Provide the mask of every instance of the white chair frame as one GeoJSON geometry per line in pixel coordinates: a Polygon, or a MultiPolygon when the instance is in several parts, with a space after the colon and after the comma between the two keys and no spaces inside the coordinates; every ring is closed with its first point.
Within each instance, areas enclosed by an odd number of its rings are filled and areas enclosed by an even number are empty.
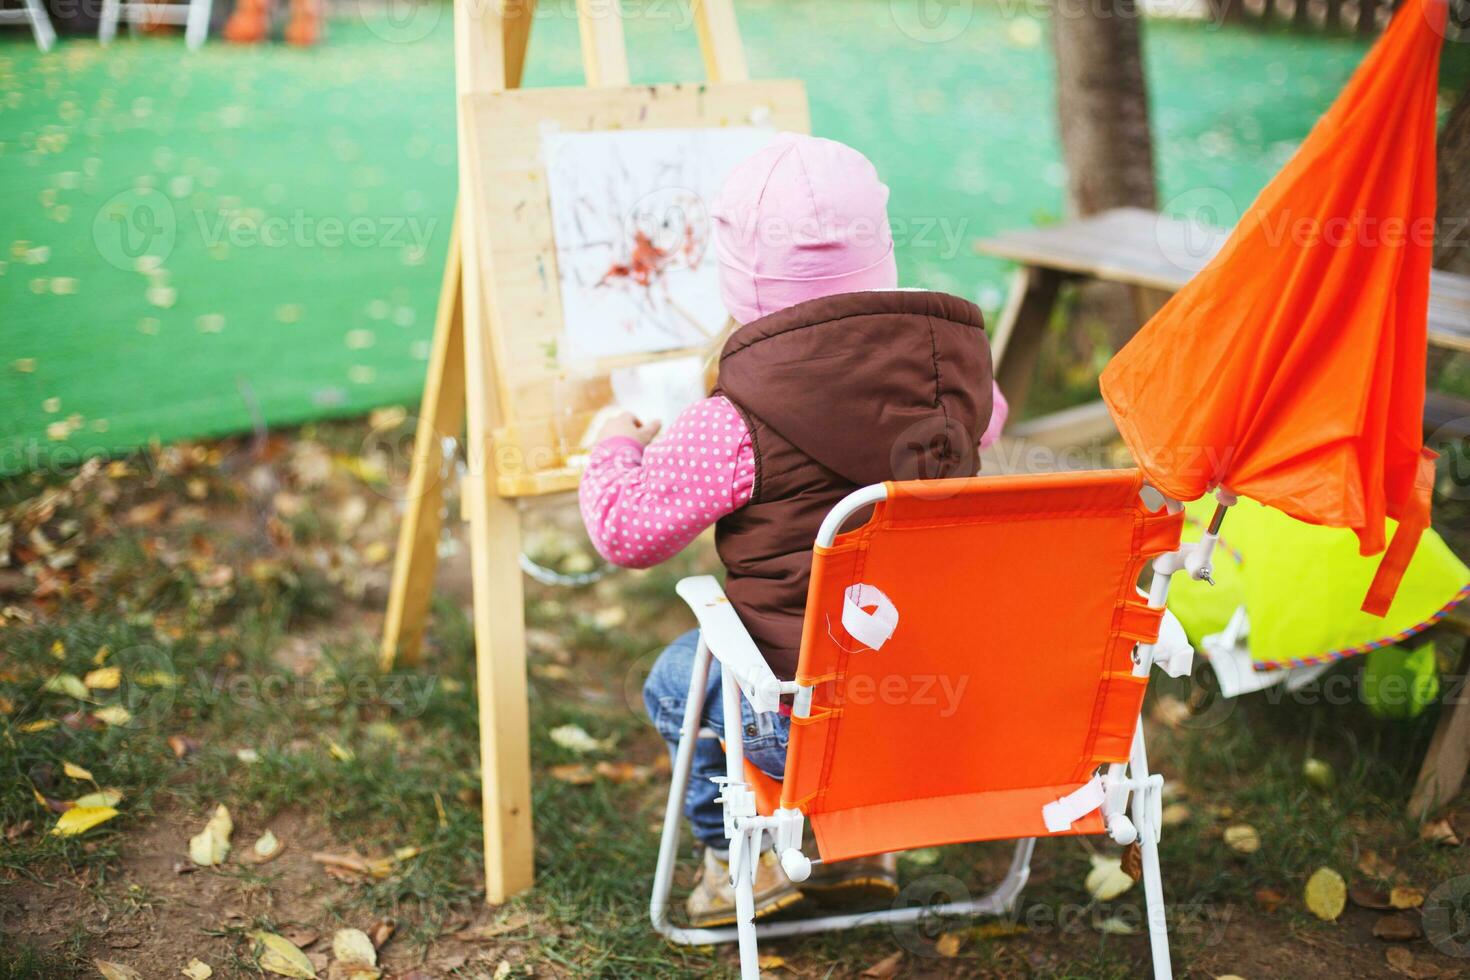
{"type": "MultiPolygon", "coordinates": [[[[700,726],[711,659],[720,661],[724,718],[738,718],[743,695],[757,712],[777,710],[782,695],[794,695],[793,716],[806,717],[813,689],[777,679],[712,575],[682,579],[676,589],[697,617],[700,633],[672,774],[650,904],[652,927],[673,944],[702,945],[738,942],[742,980],[759,980],[757,940],[914,921],[928,917],[1005,915],[1014,910],[1029,876],[1035,838],[1019,839],[1007,875],[992,892],[975,899],[934,906],[914,906],[758,924],[754,923],[754,880],[764,837],[768,834],[786,872],[794,882],[806,880],[813,863],[803,852],[804,816],[800,810],[780,808],[769,816],[757,815],[754,794],[745,780],[742,726],[726,724],[725,739],[726,774],[721,780],[730,873],[736,896],[736,926],[688,929],[671,923],[670,898],[684,806],[697,738],[714,736],[700,726]]],[[[1102,779],[1106,798],[1101,808],[1111,837],[1120,844],[1139,842],[1154,975],[1162,980],[1172,977],[1158,849],[1161,828],[1162,777],[1149,773],[1141,719],[1135,728],[1129,763],[1111,763],[1102,779]]],[[[1208,538],[1153,559],[1149,606],[1164,608],[1172,574],[1183,569],[1198,578],[1208,578],[1214,541],[1208,538]]],[[[853,514],[886,498],[886,486],[879,484],[857,490],[838,503],[822,522],[815,544],[828,548],[853,514]]],[[[1174,676],[1188,675],[1192,649],[1165,641],[1161,632],[1160,642],[1136,648],[1134,674],[1147,677],[1156,662],[1174,676]]],[[[1179,502],[1165,498],[1171,512],[1180,509],[1179,502]]]]}
{"type": "Polygon", "coordinates": [[[27,23],[31,26],[36,44],[41,51],[46,52],[52,48],[56,39],[55,31],[42,0],[23,0],[22,8],[0,9],[0,24],[27,23]]]}
{"type": "Polygon", "coordinates": [[[140,22],[164,23],[184,26],[186,46],[191,50],[198,50],[207,39],[212,9],[212,0],[187,0],[183,3],[149,2],[142,0],[104,0],[98,28],[99,43],[106,46],[115,38],[119,21],[124,19],[132,26],[140,22]]]}

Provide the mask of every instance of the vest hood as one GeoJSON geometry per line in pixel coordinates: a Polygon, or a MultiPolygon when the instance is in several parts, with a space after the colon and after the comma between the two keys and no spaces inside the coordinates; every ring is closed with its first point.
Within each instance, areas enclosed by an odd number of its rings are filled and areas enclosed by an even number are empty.
{"type": "MultiPolygon", "coordinates": [[[[742,411],[754,416],[811,459],[849,483],[860,486],[887,480],[972,475],[977,471],[977,445],[991,414],[991,361],[980,309],[974,304],[949,294],[912,289],[837,294],[798,304],[740,327],[727,341],[719,366],[719,387],[742,411]]],[[[756,498],[761,497],[761,474],[758,468],[756,498]]]]}

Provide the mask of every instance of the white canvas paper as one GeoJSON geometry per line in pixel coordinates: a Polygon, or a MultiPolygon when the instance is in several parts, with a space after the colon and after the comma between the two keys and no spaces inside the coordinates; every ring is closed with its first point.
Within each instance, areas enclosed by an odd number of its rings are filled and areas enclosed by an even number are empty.
{"type": "Polygon", "coordinates": [[[564,328],[559,352],[564,365],[590,359],[700,346],[718,335],[728,318],[720,297],[709,210],[718,189],[734,166],[776,136],[771,128],[733,127],[677,130],[630,130],[577,133],[549,132],[543,136],[564,328]]]}
{"type": "Polygon", "coordinates": [[[650,362],[612,370],[609,377],[613,393],[613,403],[600,410],[588,424],[582,447],[589,450],[607,420],[625,411],[630,412],[643,423],[657,421],[666,426],[673,422],[683,410],[705,396],[702,357],[690,356],[650,362]]]}
{"type": "Polygon", "coordinates": [[[643,423],[657,421],[666,426],[674,421],[683,410],[704,396],[703,359],[691,356],[651,362],[611,371],[610,380],[616,405],[634,414],[643,423]]]}

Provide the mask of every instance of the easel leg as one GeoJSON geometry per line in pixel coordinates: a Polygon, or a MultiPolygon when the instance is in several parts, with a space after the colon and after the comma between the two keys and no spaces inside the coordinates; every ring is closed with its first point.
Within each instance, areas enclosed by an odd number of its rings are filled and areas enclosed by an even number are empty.
{"type": "Polygon", "coordinates": [[[1014,423],[1021,418],[1048,321],[1055,303],[1061,278],[1057,273],[1033,267],[1023,267],[1015,273],[1006,306],[997,325],[993,347],[994,370],[996,381],[1009,402],[1011,419],[1014,423]]]}
{"type": "Polygon", "coordinates": [[[462,268],[459,221],[456,213],[447,257],[422,404],[416,430],[406,510],[402,520],[380,652],[380,669],[389,671],[396,661],[411,666],[419,661],[437,562],[437,545],[441,527],[443,439],[461,437],[465,416],[462,268]]]}
{"type": "Polygon", "coordinates": [[[534,884],[534,862],[529,745],[529,720],[525,654],[523,578],[519,563],[521,548],[521,517],[515,501],[497,495],[491,478],[475,477],[467,479],[465,489],[470,498],[477,692],[478,697],[486,889],[486,900],[495,905],[534,884]]]}
{"type": "Polygon", "coordinates": [[[1470,641],[1466,641],[1466,650],[1459,658],[1460,671],[1446,676],[1460,682],[1451,690],[1424,758],[1408,808],[1411,818],[1424,819],[1436,809],[1459,794],[1470,768],[1470,689],[1470,641]]]}
{"type": "MultiPolygon", "coordinates": [[[[498,496],[492,436],[504,420],[491,336],[490,305],[486,303],[478,189],[473,139],[462,97],[458,105],[461,202],[463,222],[461,295],[463,307],[462,356],[467,425],[466,453],[469,473],[462,494],[468,514],[473,593],[477,696],[479,719],[486,900],[496,905],[535,883],[522,573],[520,569],[520,514],[514,502],[498,496]]],[[[457,95],[518,86],[534,9],[530,0],[499,0],[493,3],[454,3],[457,95]]]]}
{"type": "Polygon", "coordinates": [[[464,278],[463,301],[467,312],[463,334],[468,473],[463,490],[469,516],[477,690],[480,729],[482,810],[487,901],[495,905],[533,885],[534,862],[523,580],[519,562],[521,550],[521,513],[515,501],[499,496],[493,434],[501,424],[499,380],[490,338],[495,326],[484,298],[476,240],[471,236],[464,242],[464,264],[471,273],[464,278]]]}

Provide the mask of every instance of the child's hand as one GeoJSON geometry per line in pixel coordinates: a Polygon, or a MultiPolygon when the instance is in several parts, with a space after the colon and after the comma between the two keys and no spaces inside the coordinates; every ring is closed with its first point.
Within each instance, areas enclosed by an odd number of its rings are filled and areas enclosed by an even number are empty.
{"type": "Polygon", "coordinates": [[[657,419],[645,424],[641,422],[630,412],[622,412],[606,421],[598,435],[598,441],[617,436],[629,437],[646,446],[659,432],[661,424],[657,419]]]}

